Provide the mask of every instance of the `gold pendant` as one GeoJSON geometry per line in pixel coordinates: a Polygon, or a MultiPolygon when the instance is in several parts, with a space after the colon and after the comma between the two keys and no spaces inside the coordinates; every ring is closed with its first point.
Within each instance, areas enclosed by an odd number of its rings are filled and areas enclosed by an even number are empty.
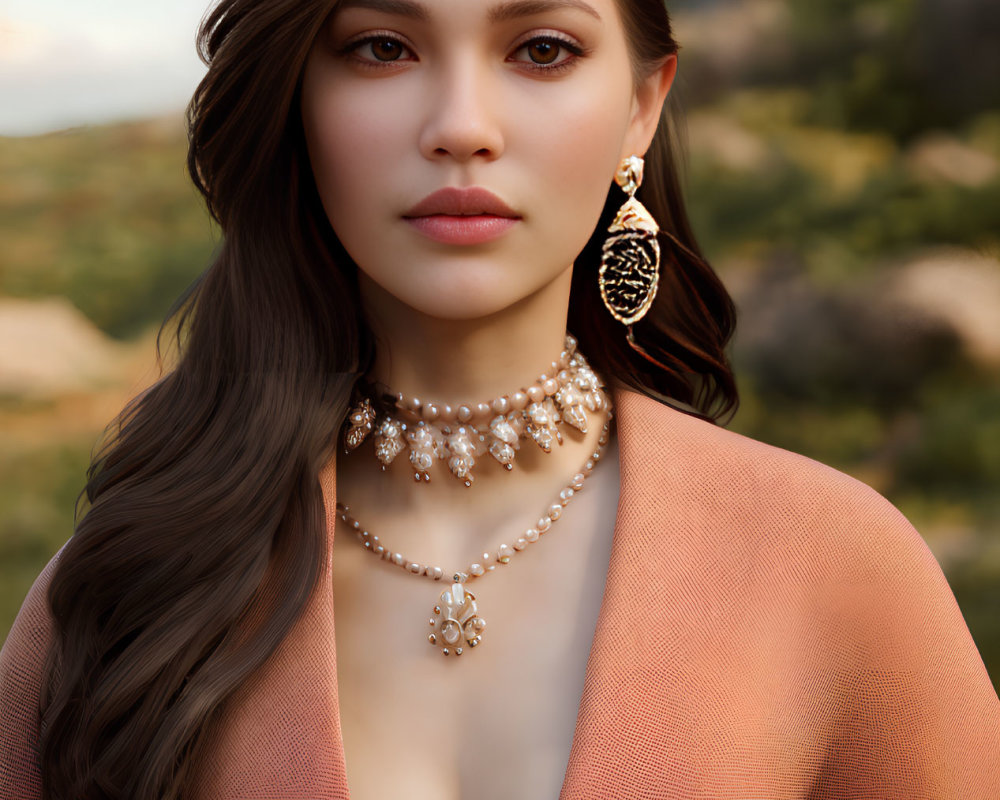
{"type": "Polygon", "coordinates": [[[462,655],[465,643],[470,647],[476,647],[482,640],[482,634],[487,622],[479,616],[474,594],[465,590],[464,581],[468,578],[462,573],[458,573],[453,576],[453,583],[450,589],[444,591],[440,596],[438,604],[434,606],[434,617],[430,618],[430,626],[435,630],[428,637],[430,644],[440,646],[444,656],[451,654],[462,655]]]}

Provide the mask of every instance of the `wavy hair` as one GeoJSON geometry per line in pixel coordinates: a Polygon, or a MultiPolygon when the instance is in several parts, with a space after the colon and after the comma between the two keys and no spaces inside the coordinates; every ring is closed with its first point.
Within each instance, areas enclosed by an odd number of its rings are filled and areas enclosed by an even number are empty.
{"type": "MultiPolygon", "coordinates": [[[[316,585],[327,539],[319,472],[332,456],[352,388],[374,361],[373,337],[359,314],[356,267],[338,242],[321,205],[308,161],[298,106],[301,75],[312,43],[336,0],[223,0],[202,20],[198,48],[209,69],[188,107],[189,173],[225,235],[212,264],[172,306],[157,337],[157,359],[163,372],[160,336],[176,322],[177,364],[112,420],[86,474],[86,510],[62,554],[47,592],[57,634],[44,669],[41,747],[44,797],[49,800],[178,798],[187,794],[224,702],[270,657],[297,619],[316,585]]],[[[630,341],[602,306],[595,279],[605,229],[624,196],[612,185],[600,224],[576,262],[569,325],[597,371],[649,395],[690,405],[698,415],[714,420],[735,407],[736,392],[724,349],[734,327],[733,303],[694,242],[678,184],[672,124],[661,124],[647,158],[646,181],[637,195],[663,227],[663,273],[658,298],[630,341]]],[[[637,76],[677,50],[665,8],[660,0],[618,0],[637,76]]]]}

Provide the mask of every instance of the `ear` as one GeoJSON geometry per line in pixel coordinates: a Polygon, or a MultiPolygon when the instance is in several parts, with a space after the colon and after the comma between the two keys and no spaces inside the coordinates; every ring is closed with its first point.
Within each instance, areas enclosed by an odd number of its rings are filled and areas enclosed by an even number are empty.
{"type": "Polygon", "coordinates": [[[645,156],[650,146],[661,116],[663,105],[674,81],[677,68],[677,56],[673,54],[665,58],[661,65],[648,74],[637,86],[633,97],[632,112],[623,145],[621,159],[632,155],[645,156]]]}

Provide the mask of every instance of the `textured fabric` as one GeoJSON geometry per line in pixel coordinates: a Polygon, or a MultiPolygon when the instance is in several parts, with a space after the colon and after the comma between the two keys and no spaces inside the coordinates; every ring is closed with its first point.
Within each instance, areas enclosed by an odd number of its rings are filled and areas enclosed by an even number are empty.
{"type": "MultiPolygon", "coordinates": [[[[1000,702],[940,567],[918,534],[892,506],[870,488],[823,465],[704,423],[633,392],[616,392],[622,485],[607,580],[590,656],[561,800],[604,798],[867,798],[994,800],[1000,797],[1000,702]]],[[[226,707],[224,727],[198,783],[198,798],[348,798],[339,720],[331,575],[332,537],[322,585],[274,658],[226,707]]],[[[38,672],[50,628],[43,602],[51,562],[30,592],[0,657],[0,798],[38,798],[36,757],[38,672]]],[[[334,464],[321,473],[330,531],[334,523],[334,464]]]]}

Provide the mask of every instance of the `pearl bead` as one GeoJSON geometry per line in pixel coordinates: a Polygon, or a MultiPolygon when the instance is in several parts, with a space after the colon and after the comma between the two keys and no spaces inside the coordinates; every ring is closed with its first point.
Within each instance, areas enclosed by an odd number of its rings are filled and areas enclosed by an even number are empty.
{"type": "Polygon", "coordinates": [[[481,402],[476,405],[476,414],[481,417],[489,416],[491,412],[491,408],[490,404],[481,402]]]}
{"type": "Polygon", "coordinates": [[[564,504],[568,502],[574,495],[574,489],[568,487],[561,490],[559,494],[561,500],[564,504]]]}
{"type": "Polygon", "coordinates": [[[423,419],[428,422],[434,422],[439,416],[440,411],[437,405],[432,403],[430,403],[423,407],[421,415],[423,419]]]}
{"type": "Polygon", "coordinates": [[[578,491],[582,489],[585,480],[585,476],[581,473],[577,473],[573,478],[571,485],[574,490],[578,491]]]}
{"type": "Polygon", "coordinates": [[[513,545],[514,549],[519,551],[523,550],[527,547],[528,541],[523,537],[519,537],[515,539],[513,545]]]}
{"type": "Polygon", "coordinates": [[[522,391],[516,391],[511,395],[510,400],[511,405],[514,410],[522,410],[527,407],[528,397],[526,393],[522,391]]]}
{"type": "Polygon", "coordinates": [[[409,571],[414,574],[420,574],[423,569],[421,565],[415,562],[411,562],[408,566],[409,571]]]}
{"type": "Polygon", "coordinates": [[[503,544],[498,548],[497,561],[503,564],[507,564],[514,555],[514,551],[508,544],[503,544]]]}
{"type": "Polygon", "coordinates": [[[473,413],[470,407],[466,405],[462,405],[458,407],[456,414],[458,421],[462,423],[467,423],[472,419],[473,413]]]}
{"type": "Polygon", "coordinates": [[[471,575],[478,576],[482,576],[485,571],[482,565],[478,563],[474,563],[470,565],[469,572],[470,570],[471,575]]]}
{"type": "Polygon", "coordinates": [[[551,519],[547,516],[539,519],[536,525],[537,530],[541,533],[544,533],[548,531],[551,525],[551,519]]]}
{"type": "MultiPolygon", "coordinates": [[[[415,397],[406,398],[404,402],[405,407],[411,411],[415,412],[419,412],[421,408],[421,401],[415,397]]],[[[397,396],[397,403],[401,398],[401,394],[397,396]]]]}
{"type": "Polygon", "coordinates": [[[553,379],[549,379],[543,382],[542,388],[546,396],[550,396],[554,395],[558,391],[559,387],[557,382],[553,379]]]}
{"type": "Polygon", "coordinates": [[[400,553],[397,552],[393,554],[392,559],[395,564],[402,566],[404,562],[404,556],[400,553]]]}
{"type": "Polygon", "coordinates": [[[558,520],[562,513],[563,507],[559,504],[554,504],[549,507],[547,514],[553,520],[558,520]]]}
{"type": "Polygon", "coordinates": [[[427,574],[431,574],[435,580],[440,580],[443,576],[444,573],[441,567],[438,566],[433,568],[434,569],[427,574]]]}
{"type": "Polygon", "coordinates": [[[545,396],[543,389],[540,386],[534,385],[529,387],[526,393],[528,398],[532,402],[541,402],[545,396]]]}
{"type": "Polygon", "coordinates": [[[495,399],[492,403],[491,408],[494,413],[506,415],[510,409],[510,402],[507,397],[503,396],[495,399]]]}
{"type": "Polygon", "coordinates": [[[449,422],[455,419],[454,415],[454,411],[449,404],[444,404],[440,406],[440,415],[442,420],[449,422]]]}

